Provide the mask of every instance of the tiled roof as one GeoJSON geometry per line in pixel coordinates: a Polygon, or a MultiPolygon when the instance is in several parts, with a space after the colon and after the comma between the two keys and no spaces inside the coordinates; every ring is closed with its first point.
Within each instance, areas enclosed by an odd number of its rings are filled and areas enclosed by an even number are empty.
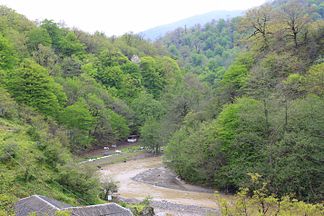
{"type": "Polygon", "coordinates": [[[79,216],[106,216],[110,215],[115,216],[131,216],[133,215],[130,210],[122,207],[114,203],[109,203],[111,204],[105,204],[88,206],[80,207],[73,207],[65,209],[66,210],[72,211],[72,215],[79,216]]]}
{"type": "Polygon", "coordinates": [[[72,207],[72,206],[65,203],[61,202],[57,200],[52,199],[44,196],[38,195],[39,197],[48,202],[56,207],[60,209],[71,207],[72,207]]]}
{"type": "Polygon", "coordinates": [[[37,213],[37,216],[54,216],[56,211],[66,211],[71,212],[71,216],[109,216],[107,215],[116,216],[131,216],[133,215],[130,210],[122,207],[114,203],[86,206],[77,207],[73,207],[69,205],[47,197],[38,195],[33,195],[22,199],[17,202],[15,206],[15,210],[16,216],[28,216],[29,214],[34,212],[37,213]]]}
{"type": "Polygon", "coordinates": [[[54,215],[56,211],[60,210],[59,208],[54,205],[43,199],[37,195],[34,195],[29,197],[22,199],[17,202],[15,206],[15,210],[16,216],[26,216],[30,214],[31,213],[36,212],[38,216],[39,215],[41,216],[44,215],[54,215]]]}

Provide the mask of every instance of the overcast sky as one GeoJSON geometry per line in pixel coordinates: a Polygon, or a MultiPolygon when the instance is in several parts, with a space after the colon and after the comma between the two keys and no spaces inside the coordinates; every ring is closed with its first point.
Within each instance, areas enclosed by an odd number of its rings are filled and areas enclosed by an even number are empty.
{"type": "Polygon", "coordinates": [[[4,4],[20,13],[25,15],[32,20],[52,19],[57,22],[64,21],[68,27],[75,27],[88,32],[93,32],[97,31],[104,32],[108,35],[119,35],[131,31],[136,33],[150,28],[180,20],[181,19],[215,10],[245,10],[252,7],[260,5],[266,0],[0,0],[0,4],[4,4]]]}

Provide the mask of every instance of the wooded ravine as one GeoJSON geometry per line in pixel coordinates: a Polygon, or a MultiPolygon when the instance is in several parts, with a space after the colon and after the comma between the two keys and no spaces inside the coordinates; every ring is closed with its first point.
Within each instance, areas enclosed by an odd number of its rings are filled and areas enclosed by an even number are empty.
{"type": "Polygon", "coordinates": [[[13,215],[13,205],[18,199],[37,193],[74,205],[85,205],[102,203],[100,196],[102,189],[98,178],[91,169],[80,169],[78,163],[80,155],[87,151],[125,141],[129,135],[138,135],[142,146],[154,155],[163,154],[164,163],[186,182],[215,189],[223,193],[235,194],[244,189],[247,196],[252,196],[256,190],[279,200],[287,196],[308,203],[323,203],[324,187],[324,5],[322,0],[277,0],[249,10],[242,16],[226,20],[222,19],[189,28],[179,28],[154,41],[145,41],[141,35],[128,33],[118,37],[108,37],[99,32],[91,34],[78,29],[66,27],[47,19],[35,22],[7,7],[0,7],[0,215],[13,215]]]}

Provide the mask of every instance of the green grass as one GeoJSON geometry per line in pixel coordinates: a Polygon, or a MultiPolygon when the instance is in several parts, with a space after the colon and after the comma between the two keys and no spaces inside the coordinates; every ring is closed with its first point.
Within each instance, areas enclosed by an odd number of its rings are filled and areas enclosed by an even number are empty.
{"type": "Polygon", "coordinates": [[[10,200],[5,202],[0,200],[0,213],[4,211],[8,213],[10,210],[6,209],[14,202],[21,198],[29,196],[33,194],[39,194],[63,201],[73,205],[78,203],[78,202],[74,195],[70,194],[57,184],[53,183],[57,175],[56,171],[51,168],[42,162],[42,158],[44,158],[44,154],[37,146],[36,142],[29,136],[28,131],[30,127],[21,123],[1,118],[0,119],[0,198],[10,200]],[[24,174],[27,168],[32,176],[30,180],[26,181],[24,179],[24,174]],[[12,152],[8,155],[8,149],[12,152]]]}
{"type": "MultiPolygon", "coordinates": [[[[138,156],[139,156],[146,152],[142,150],[138,150],[140,151],[132,151],[128,152],[126,151],[122,151],[122,153],[118,154],[114,154],[107,158],[105,158],[90,162],[87,162],[81,165],[81,166],[85,164],[88,166],[94,167],[101,166],[101,167],[104,166],[112,164],[121,163],[125,161],[127,161],[132,160],[138,156]]],[[[93,158],[97,158],[95,157],[90,157],[93,158]]],[[[97,156],[100,157],[102,156],[97,156]]]]}

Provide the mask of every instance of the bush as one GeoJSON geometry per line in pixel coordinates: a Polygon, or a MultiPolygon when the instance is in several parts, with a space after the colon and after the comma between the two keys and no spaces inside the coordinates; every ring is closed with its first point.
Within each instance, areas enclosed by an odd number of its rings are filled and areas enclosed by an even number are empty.
{"type": "Polygon", "coordinates": [[[10,119],[17,117],[17,106],[16,102],[12,99],[10,95],[5,89],[0,87],[0,117],[2,117],[10,119]]]}
{"type": "Polygon", "coordinates": [[[11,215],[15,214],[14,213],[13,211],[15,202],[17,201],[17,198],[15,196],[7,194],[1,194],[0,192],[0,216],[11,215]]]}
{"type": "Polygon", "coordinates": [[[62,185],[68,189],[67,193],[71,193],[78,198],[80,202],[87,205],[91,204],[95,204],[97,200],[97,195],[99,194],[100,188],[99,182],[98,178],[94,175],[94,171],[89,169],[82,170],[78,167],[74,165],[65,165],[67,166],[61,167],[59,175],[57,181],[62,185]],[[82,197],[82,199],[79,198],[82,197]]]}
{"type": "Polygon", "coordinates": [[[0,162],[3,163],[9,162],[11,159],[16,157],[17,156],[18,146],[16,143],[9,143],[0,147],[0,162]]]}
{"type": "Polygon", "coordinates": [[[258,215],[267,216],[277,215],[280,216],[303,215],[308,216],[315,216],[322,215],[324,211],[323,205],[319,204],[310,204],[294,199],[288,195],[281,198],[280,199],[270,193],[267,189],[267,184],[261,181],[261,176],[257,174],[250,174],[251,180],[251,188],[244,188],[239,191],[233,200],[229,201],[223,198],[218,194],[216,194],[217,199],[221,209],[221,214],[225,216],[239,215],[252,216],[260,216],[258,215]]]}

